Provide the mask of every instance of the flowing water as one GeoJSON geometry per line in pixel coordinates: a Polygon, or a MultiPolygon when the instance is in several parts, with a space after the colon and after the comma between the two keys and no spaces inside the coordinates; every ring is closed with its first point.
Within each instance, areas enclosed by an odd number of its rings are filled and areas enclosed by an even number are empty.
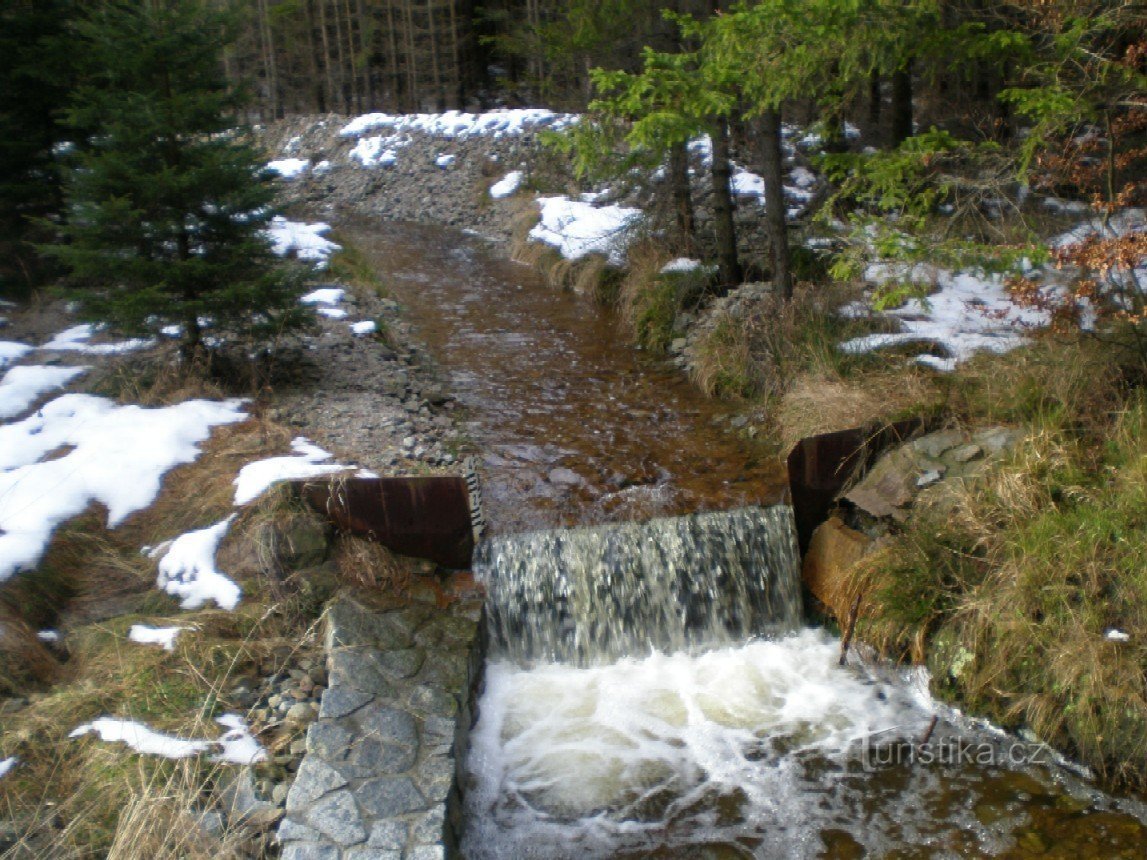
{"type": "Polygon", "coordinates": [[[920,674],[851,660],[839,667],[839,641],[821,631],[793,629],[799,603],[795,556],[781,499],[782,469],[725,431],[719,407],[624,344],[615,320],[582,300],[548,290],[530,270],[489,254],[479,240],[433,227],[356,224],[346,228],[414,319],[449,384],[466,409],[470,435],[486,454],[482,488],[497,536],[479,549],[475,571],[488,582],[492,643],[465,783],[464,854],[470,858],[949,858],[966,857],[1147,858],[1147,809],[1135,799],[1106,795],[1043,747],[973,724],[931,700],[920,674]]]}

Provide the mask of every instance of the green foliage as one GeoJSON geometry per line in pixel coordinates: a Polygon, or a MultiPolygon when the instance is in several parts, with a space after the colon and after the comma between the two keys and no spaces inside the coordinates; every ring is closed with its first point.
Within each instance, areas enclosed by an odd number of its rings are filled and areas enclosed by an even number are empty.
{"type": "Polygon", "coordinates": [[[68,243],[50,249],[71,270],[70,283],[85,315],[135,331],[167,323],[183,324],[186,349],[199,346],[201,318],[210,317],[216,327],[264,335],[307,320],[297,301],[302,281],[278,265],[263,231],[271,218],[272,188],[258,153],[231,129],[237,100],[221,76],[220,49],[227,39],[226,19],[203,2],[160,4],[113,3],[93,10],[76,27],[76,50],[84,59],[82,84],[73,93],[67,122],[78,137],[66,182],[68,221],[62,232],[68,243]]]}

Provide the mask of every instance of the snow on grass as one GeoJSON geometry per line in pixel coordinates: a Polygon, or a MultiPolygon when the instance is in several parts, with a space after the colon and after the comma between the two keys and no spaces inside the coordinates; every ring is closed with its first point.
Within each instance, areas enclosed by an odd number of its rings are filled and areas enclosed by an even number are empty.
{"type": "Polygon", "coordinates": [[[2,778],[6,775],[17,765],[19,761],[15,756],[0,760],[0,778],[2,778]]]}
{"type": "Polygon", "coordinates": [[[356,468],[348,465],[324,463],[333,456],[301,436],[292,441],[293,456],[279,456],[252,462],[243,467],[234,482],[236,489],[234,500],[235,506],[242,506],[256,499],[274,483],[285,480],[304,480],[356,468]]]}
{"type": "Polygon", "coordinates": [[[317,313],[322,316],[331,319],[345,319],[348,315],[347,311],[341,308],[329,307],[321,307],[317,309],[317,313]]]}
{"type": "Polygon", "coordinates": [[[375,333],[377,330],[377,324],[371,320],[366,320],[349,324],[349,328],[355,336],[363,336],[375,333]]]}
{"type": "Polygon", "coordinates": [[[266,169],[276,174],[283,179],[293,179],[299,177],[310,168],[311,164],[310,159],[289,158],[271,161],[266,165],[266,169]]]}
{"type": "Polygon", "coordinates": [[[60,640],[60,635],[58,631],[53,629],[43,629],[36,632],[37,639],[43,642],[51,644],[58,643],[60,640]]]}
{"type": "Polygon", "coordinates": [[[78,727],[69,734],[70,739],[94,733],[104,742],[124,744],[137,753],[173,759],[187,758],[216,749],[220,751],[210,757],[212,761],[247,765],[265,760],[266,752],[248,730],[242,717],[235,714],[225,714],[216,720],[226,731],[217,740],[193,740],[159,733],[136,721],[107,717],[102,717],[78,727]]]}
{"type": "Polygon", "coordinates": [[[241,400],[214,401],[194,400],[159,409],[119,405],[108,399],[82,394],[65,394],[50,402],[32,416],[0,427],[0,582],[38,562],[57,525],[83,512],[92,502],[102,503],[108,510],[108,526],[113,529],[129,515],[149,506],[158,496],[164,474],[176,466],[194,461],[199,455],[199,444],[208,438],[213,427],[243,421],[246,417],[241,400]]]}
{"type": "Polygon", "coordinates": [[[133,624],[130,629],[128,635],[128,640],[142,644],[154,644],[159,645],[169,652],[174,650],[175,641],[179,634],[189,628],[178,626],[157,628],[139,624],[133,624]]]}
{"type": "Polygon", "coordinates": [[[341,302],[345,296],[345,290],[340,288],[327,287],[317,289],[303,296],[300,301],[305,304],[312,304],[335,305],[341,302]]]}
{"type": "Polygon", "coordinates": [[[684,257],[677,258],[664,265],[660,270],[660,274],[686,273],[695,271],[703,267],[702,261],[684,257]]]}
{"type": "MultiPolygon", "coordinates": [[[[950,371],[960,362],[980,351],[1004,353],[1025,343],[1024,330],[1047,324],[1046,313],[1016,305],[1009,296],[1002,275],[981,276],[970,272],[957,273],[920,264],[901,274],[913,281],[933,281],[939,290],[923,299],[913,298],[900,307],[883,314],[899,322],[901,332],[874,334],[846,341],[840,348],[847,353],[864,353],[891,346],[920,342],[935,343],[947,353],[946,358],[924,353],[916,357],[917,361],[942,371],[950,371]]],[[[898,275],[898,268],[883,264],[873,264],[866,273],[866,279],[881,283],[892,279],[898,275]]]]}
{"type": "Polygon", "coordinates": [[[372,113],[355,118],[340,131],[343,136],[354,137],[382,128],[400,132],[416,131],[448,139],[464,139],[471,136],[490,136],[496,138],[517,135],[545,128],[559,130],[576,123],[578,118],[576,114],[559,114],[545,109],[501,109],[478,114],[454,111],[436,114],[399,114],[372,113]]]}
{"type": "Polygon", "coordinates": [[[1105,639],[1116,642],[1126,642],[1130,641],[1130,635],[1123,631],[1114,628],[1106,630],[1105,639]]]}
{"type": "Polygon", "coordinates": [[[490,187],[489,192],[491,198],[496,199],[503,199],[514,194],[520,187],[524,177],[524,172],[520,170],[516,170],[508,173],[500,180],[490,187]]]}
{"type": "Polygon", "coordinates": [[[92,355],[100,355],[119,354],[149,347],[155,344],[154,338],[138,338],[117,342],[92,344],[87,341],[104,327],[90,324],[80,324],[71,327],[57,334],[39,349],[46,351],[72,351],[92,355]]]}
{"type": "Polygon", "coordinates": [[[541,220],[529,233],[530,238],[556,248],[565,259],[576,260],[592,253],[602,254],[615,266],[623,265],[626,251],[634,229],[643,217],[639,209],[611,205],[599,207],[563,196],[538,198],[541,211],[541,220]]]}
{"type": "Polygon", "coordinates": [[[386,137],[377,136],[360,139],[350,153],[349,157],[358,161],[364,168],[393,166],[398,160],[397,148],[405,146],[407,142],[396,136],[386,137]]]}
{"type": "Polygon", "coordinates": [[[340,250],[340,246],[320,235],[330,230],[330,225],[322,222],[310,224],[288,220],[280,216],[275,216],[266,231],[275,253],[281,256],[292,255],[300,260],[318,263],[321,267],[332,253],[340,250]]]}
{"type": "Polygon", "coordinates": [[[218,571],[215,565],[216,551],[236,515],[232,514],[225,519],[209,527],[183,534],[168,543],[162,544],[148,554],[153,558],[159,558],[157,583],[160,589],[179,599],[183,609],[198,609],[211,600],[224,610],[233,610],[238,604],[242,592],[233,581],[218,571]]]}
{"type": "Polygon", "coordinates": [[[87,371],[89,367],[55,367],[31,365],[13,367],[0,380],[0,420],[12,418],[22,413],[43,394],[63,386],[87,371]]]}
{"type": "Polygon", "coordinates": [[[33,349],[31,346],[22,343],[11,341],[0,341],[0,369],[12,362],[17,361],[33,349]]]}

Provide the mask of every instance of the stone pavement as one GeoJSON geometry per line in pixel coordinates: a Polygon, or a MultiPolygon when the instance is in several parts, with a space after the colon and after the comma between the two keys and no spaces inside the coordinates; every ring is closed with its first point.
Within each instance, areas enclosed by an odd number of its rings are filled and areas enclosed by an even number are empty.
{"type": "Polygon", "coordinates": [[[286,800],[286,815],[278,830],[283,860],[438,860],[455,856],[460,823],[459,778],[471,722],[471,694],[481,669],[481,600],[461,601],[446,608],[361,595],[337,597],[328,607],[326,615],[326,647],[330,687],[323,694],[319,717],[308,729],[305,756],[286,800]]]}

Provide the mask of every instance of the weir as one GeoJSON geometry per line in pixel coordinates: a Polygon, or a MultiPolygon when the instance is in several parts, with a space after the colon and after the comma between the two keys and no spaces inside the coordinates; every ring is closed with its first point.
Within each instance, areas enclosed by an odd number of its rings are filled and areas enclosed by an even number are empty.
{"type": "Polygon", "coordinates": [[[631,656],[643,656],[654,650],[669,653],[741,641],[755,636],[784,634],[798,628],[801,618],[799,559],[792,510],[787,506],[777,505],[605,526],[538,531],[489,539],[477,548],[474,572],[486,584],[491,654],[524,665],[544,660],[587,666],[631,656]]]}

